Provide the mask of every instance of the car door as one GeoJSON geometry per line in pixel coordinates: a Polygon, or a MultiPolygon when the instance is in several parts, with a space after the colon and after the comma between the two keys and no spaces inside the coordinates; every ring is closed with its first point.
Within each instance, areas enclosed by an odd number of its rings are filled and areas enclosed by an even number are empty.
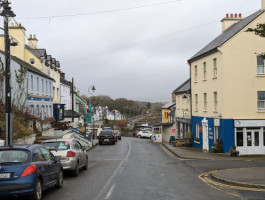
{"type": "Polygon", "coordinates": [[[82,145],[77,141],[75,142],[77,143],[79,150],[80,148],[80,156],[82,160],[82,166],[84,166],[86,162],[86,151],[84,151],[82,145]]]}
{"type": "Polygon", "coordinates": [[[40,149],[42,152],[48,165],[48,174],[47,172],[48,180],[48,184],[47,182],[48,187],[52,186],[52,185],[56,184],[57,181],[58,167],[57,163],[55,162],[54,155],[47,149],[43,147],[40,148],[40,149]]]}
{"type": "Polygon", "coordinates": [[[75,140],[73,140],[73,146],[75,151],[77,155],[77,157],[79,161],[79,167],[83,166],[84,164],[83,157],[82,159],[82,154],[81,149],[82,151],[81,145],[75,140]]]}

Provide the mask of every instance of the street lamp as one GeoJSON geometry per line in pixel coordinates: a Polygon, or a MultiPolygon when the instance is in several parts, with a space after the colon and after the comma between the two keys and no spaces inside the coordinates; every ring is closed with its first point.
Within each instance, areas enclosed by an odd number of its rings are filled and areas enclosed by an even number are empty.
{"type": "Polygon", "coordinates": [[[6,107],[6,145],[8,146],[12,145],[12,119],[11,100],[11,81],[10,62],[10,41],[8,27],[9,18],[11,17],[15,17],[16,16],[13,12],[9,6],[9,4],[8,0],[4,0],[1,2],[0,0],[0,8],[2,7],[3,9],[0,15],[4,17],[4,26],[5,46],[5,92],[6,97],[5,101],[6,107]]]}

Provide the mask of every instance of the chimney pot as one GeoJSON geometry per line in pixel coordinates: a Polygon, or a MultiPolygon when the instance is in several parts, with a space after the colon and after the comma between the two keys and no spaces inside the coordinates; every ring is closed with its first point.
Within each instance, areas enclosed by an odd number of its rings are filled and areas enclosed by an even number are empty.
{"type": "Polygon", "coordinates": [[[233,18],[233,14],[230,14],[230,18],[233,18]]]}
{"type": "Polygon", "coordinates": [[[34,34],[34,39],[36,39],[36,34],[34,34]]]}
{"type": "Polygon", "coordinates": [[[226,14],[226,18],[229,18],[229,14],[226,14]]]}
{"type": "Polygon", "coordinates": [[[30,39],[32,39],[32,34],[30,34],[30,39]]]}
{"type": "Polygon", "coordinates": [[[19,27],[23,26],[21,25],[23,24],[19,23],[19,27]]]}
{"type": "Polygon", "coordinates": [[[239,18],[242,18],[242,14],[240,12],[239,14],[239,18]]]}
{"type": "Polygon", "coordinates": [[[238,14],[233,15],[236,17],[234,18],[238,18],[238,14]]]}

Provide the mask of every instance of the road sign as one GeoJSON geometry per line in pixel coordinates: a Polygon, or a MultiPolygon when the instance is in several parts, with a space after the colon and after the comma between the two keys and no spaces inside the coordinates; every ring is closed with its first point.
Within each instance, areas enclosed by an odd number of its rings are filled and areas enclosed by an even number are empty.
{"type": "Polygon", "coordinates": [[[153,136],[153,140],[156,140],[157,139],[156,136],[153,136]]]}

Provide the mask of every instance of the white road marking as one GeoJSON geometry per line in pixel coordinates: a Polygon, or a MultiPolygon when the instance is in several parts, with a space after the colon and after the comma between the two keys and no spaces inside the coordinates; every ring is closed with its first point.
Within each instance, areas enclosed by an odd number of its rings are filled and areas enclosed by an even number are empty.
{"type": "Polygon", "coordinates": [[[127,162],[129,157],[130,156],[132,147],[131,148],[131,144],[130,142],[126,142],[129,144],[129,148],[128,152],[126,156],[120,163],[116,169],[113,173],[112,175],[105,184],[104,186],[98,194],[94,199],[95,200],[103,199],[99,197],[103,197],[103,195],[106,189],[110,186],[112,181],[115,176],[117,176],[122,167],[122,166],[126,160],[127,162]]]}
{"type": "Polygon", "coordinates": [[[116,185],[114,184],[113,184],[109,191],[104,199],[106,200],[110,199],[111,196],[116,185]]]}

